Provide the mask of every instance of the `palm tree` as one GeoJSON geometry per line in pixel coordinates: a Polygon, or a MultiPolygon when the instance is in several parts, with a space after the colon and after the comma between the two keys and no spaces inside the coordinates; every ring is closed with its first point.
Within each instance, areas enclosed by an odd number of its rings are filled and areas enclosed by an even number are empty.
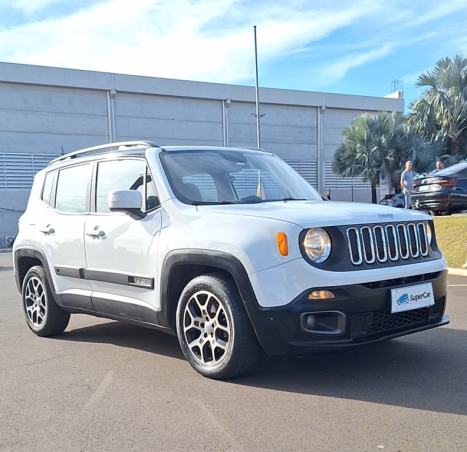
{"type": "Polygon", "coordinates": [[[430,141],[444,143],[445,153],[443,157],[453,163],[467,156],[467,57],[457,55],[452,59],[448,57],[439,60],[433,70],[420,75],[417,82],[417,87],[427,87],[426,91],[422,93],[421,97],[410,105],[412,111],[408,116],[407,121],[410,127],[430,141]]]}
{"type": "Polygon", "coordinates": [[[402,113],[392,113],[381,112],[377,113],[365,113],[354,120],[349,127],[343,131],[344,141],[336,150],[333,162],[333,171],[341,177],[354,177],[359,176],[371,183],[372,197],[372,202],[377,203],[376,188],[379,183],[382,168],[391,173],[394,186],[399,189],[400,175],[405,163],[409,159],[413,161],[415,171],[422,172],[426,171],[437,154],[439,150],[423,137],[413,134],[405,122],[402,113]]]}

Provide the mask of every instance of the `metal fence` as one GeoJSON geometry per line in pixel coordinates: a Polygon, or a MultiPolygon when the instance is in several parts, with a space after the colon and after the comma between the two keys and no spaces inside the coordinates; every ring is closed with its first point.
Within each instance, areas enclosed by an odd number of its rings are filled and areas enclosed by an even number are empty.
{"type": "Polygon", "coordinates": [[[49,162],[59,156],[52,154],[31,154],[9,153],[0,154],[0,190],[30,190],[32,186],[34,175],[39,171],[47,166],[49,162]]]}

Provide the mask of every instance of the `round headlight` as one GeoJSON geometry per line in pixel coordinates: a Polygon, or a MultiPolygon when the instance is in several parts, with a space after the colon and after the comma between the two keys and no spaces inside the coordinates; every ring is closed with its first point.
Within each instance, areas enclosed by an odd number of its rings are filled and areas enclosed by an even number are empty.
{"type": "Polygon", "coordinates": [[[433,238],[433,233],[432,228],[430,223],[426,223],[426,230],[428,241],[431,246],[433,238]]]}
{"type": "Polygon", "coordinates": [[[320,228],[312,228],[307,231],[305,236],[303,244],[305,252],[312,262],[317,263],[322,263],[328,258],[331,251],[331,242],[330,238],[328,234],[324,229],[320,228]]]}

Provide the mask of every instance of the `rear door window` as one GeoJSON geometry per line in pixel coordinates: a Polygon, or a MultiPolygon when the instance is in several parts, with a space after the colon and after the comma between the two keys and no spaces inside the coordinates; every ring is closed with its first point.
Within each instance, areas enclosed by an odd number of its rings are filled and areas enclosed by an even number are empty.
{"type": "Polygon", "coordinates": [[[92,164],[84,164],[63,169],[59,171],[57,184],[55,206],[56,210],[66,213],[73,213],[78,214],[88,212],[88,196],[92,170],[92,164]]]}

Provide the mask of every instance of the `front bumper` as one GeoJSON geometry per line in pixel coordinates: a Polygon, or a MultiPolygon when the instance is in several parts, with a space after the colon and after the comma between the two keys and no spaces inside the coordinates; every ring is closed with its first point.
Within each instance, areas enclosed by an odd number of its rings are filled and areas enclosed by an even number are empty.
{"type": "Polygon", "coordinates": [[[299,356],[314,352],[359,345],[410,334],[448,324],[450,320],[444,314],[446,305],[447,287],[447,270],[428,274],[362,284],[330,287],[314,287],[307,290],[286,306],[275,308],[263,308],[253,302],[246,302],[247,311],[260,343],[267,354],[273,356],[299,356]],[[435,302],[434,306],[391,314],[391,289],[414,285],[431,281],[433,287],[435,302]],[[335,298],[330,300],[308,300],[308,294],[314,290],[330,290],[335,294],[335,298]],[[305,318],[311,313],[324,320],[319,332],[309,330],[305,318]]]}

